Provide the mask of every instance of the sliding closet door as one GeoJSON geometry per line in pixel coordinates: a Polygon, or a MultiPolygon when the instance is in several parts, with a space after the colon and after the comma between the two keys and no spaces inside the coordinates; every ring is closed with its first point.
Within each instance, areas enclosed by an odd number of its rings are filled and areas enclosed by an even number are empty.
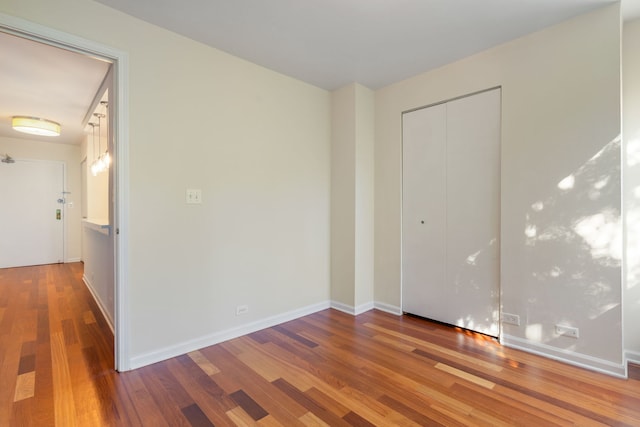
{"type": "Polygon", "coordinates": [[[405,114],[403,118],[403,273],[403,310],[408,312],[494,336],[498,335],[499,290],[500,118],[500,90],[496,89],[405,114]],[[420,128],[426,126],[415,124],[428,116],[443,116],[439,132],[421,133],[420,128]],[[437,157],[427,160],[412,157],[429,156],[436,153],[437,157]],[[422,143],[432,148],[415,148],[422,143]],[[429,229],[420,230],[428,223],[429,229]],[[418,224],[412,219],[420,217],[418,224]],[[430,111],[436,108],[440,113],[430,111]]]}
{"type": "Polygon", "coordinates": [[[499,238],[500,216],[500,90],[493,90],[447,103],[447,144],[448,148],[447,165],[447,278],[449,289],[448,296],[452,305],[445,304],[443,315],[444,321],[494,336],[498,336],[499,304],[499,238]]]}
{"type": "Polygon", "coordinates": [[[444,299],[445,295],[442,288],[436,284],[444,284],[446,269],[446,261],[444,248],[446,244],[446,231],[443,225],[446,221],[445,193],[446,183],[446,143],[446,106],[444,104],[419,110],[403,115],[403,251],[402,255],[403,269],[403,311],[424,315],[425,302],[444,299]]]}

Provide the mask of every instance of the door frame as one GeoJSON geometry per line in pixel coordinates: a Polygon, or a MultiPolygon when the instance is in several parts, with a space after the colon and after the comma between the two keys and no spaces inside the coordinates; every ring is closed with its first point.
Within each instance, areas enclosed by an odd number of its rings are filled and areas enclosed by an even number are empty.
{"type": "Polygon", "coordinates": [[[112,62],[114,75],[115,97],[114,148],[115,153],[114,170],[114,203],[113,210],[115,214],[111,221],[111,232],[114,239],[114,282],[115,321],[114,342],[115,369],[119,371],[131,370],[130,357],[130,320],[127,294],[129,273],[128,256],[128,231],[129,217],[128,206],[129,173],[128,136],[129,132],[128,109],[129,101],[128,62],[128,53],[103,44],[12,16],[0,13],[0,31],[59,48],[112,62]]]}

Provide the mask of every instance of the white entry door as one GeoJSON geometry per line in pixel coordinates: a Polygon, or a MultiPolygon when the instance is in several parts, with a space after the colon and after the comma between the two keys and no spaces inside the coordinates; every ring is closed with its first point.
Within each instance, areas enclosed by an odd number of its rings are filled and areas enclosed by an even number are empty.
{"type": "Polygon", "coordinates": [[[500,88],[403,114],[403,125],[402,303],[404,311],[497,337],[499,330],[499,238],[500,216],[500,120],[501,111],[500,88]]]}
{"type": "Polygon", "coordinates": [[[31,160],[15,160],[14,163],[0,163],[0,268],[47,264],[64,262],[64,226],[63,213],[64,203],[64,164],[59,162],[31,160]]]}

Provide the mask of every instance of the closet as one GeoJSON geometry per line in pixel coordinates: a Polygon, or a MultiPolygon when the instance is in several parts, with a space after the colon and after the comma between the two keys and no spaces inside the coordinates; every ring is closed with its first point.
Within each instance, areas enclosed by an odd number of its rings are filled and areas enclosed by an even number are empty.
{"type": "Polygon", "coordinates": [[[500,160],[501,89],[497,88],[404,113],[402,118],[403,144],[402,221],[402,311],[493,336],[499,335],[499,300],[500,160]]]}

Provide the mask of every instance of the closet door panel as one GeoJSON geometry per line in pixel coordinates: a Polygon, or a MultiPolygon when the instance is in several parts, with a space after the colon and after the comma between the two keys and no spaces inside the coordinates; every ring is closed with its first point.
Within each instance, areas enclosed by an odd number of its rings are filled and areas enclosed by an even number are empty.
{"type": "Polygon", "coordinates": [[[404,311],[428,317],[433,309],[445,297],[444,290],[446,258],[446,240],[444,224],[446,219],[445,191],[446,185],[446,108],[444,104],[403,114],[403,188],[402,211],[402,305],[404,311]]]}
{"type": "Polygon", "coordinates": [[[445,322],[494,336],[498,336],[499,302],[499,238],[500,216],[500,90],[496,89],[456,100],[447,103],[447,210],[446,234],[447,242],[447,261],[446,274],[448,286],[446,301],[442,304],[445,322]]]}

